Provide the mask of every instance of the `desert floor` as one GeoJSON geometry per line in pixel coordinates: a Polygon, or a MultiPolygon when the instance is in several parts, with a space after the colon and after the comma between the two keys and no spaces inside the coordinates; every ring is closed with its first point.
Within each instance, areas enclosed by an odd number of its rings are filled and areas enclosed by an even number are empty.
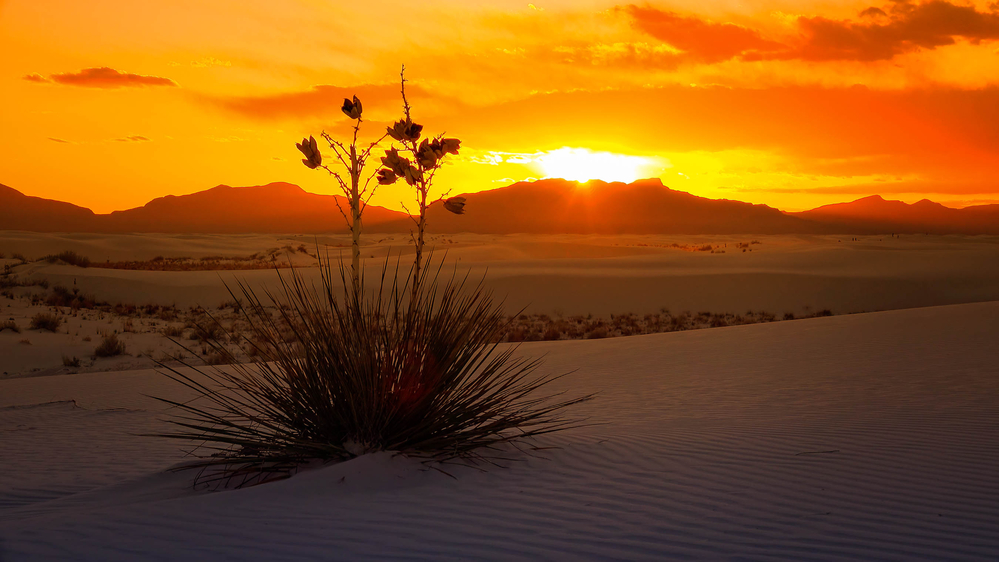
{"type": "Polygon", "coordinates": [[[579,409],[594,425],[547,437],[539,457],[521,455],[506,468],[445,467],[455,478],[387,453],[302,472],[287,480],[240,490],[215,492],[193,490],[191,473],[164,471],[185,458],[175,444],[138,435],[163,429],[163,408],[143,394],[182,398],[186,393],[154,371],[113,372],[0,380],[0,423],[4,452],[0,474],[0,560],[246,560],[355,559],[901,560],[989,560],[999,551],[999,410],[999,350],[996,346],[999,303],[980,303],[831,317],[602,340],[524,343],[518,353],[546,356],[545,369],[574,372],[560,382],[568,392],[598,392],[598,398],[579,409]]]}
{"type": "MultiPolygon", "coordinates": [[[[467,235],[431,236],[430,242],[447,265],[441,275],[468,274],[470,286],[482,280],[512,315],[521,312],[585,324],[579,319],[626,315],[702,313],[744,315],[749,311],[780,318],[788,314],[800,317],[827,311],[838,314],[999,300],[999,237],[934,236],[868,237],[793,236],[493,236],[467,235]]],[[[191,310],[197,306],[229,323],[235,311],[219,312],[219,306],[233,300],[226,283],[239,294],[238,281],[258,291],[278,288],[278,276],[268,264],[290,260],[309,278],[317,280],[316,248],[334,258],[349,251],[348,237],[287,237],[264,235],[144,235],[50,234],[0,231],[0,268],[9,265],[12,277],[25,281],[44,281],[49,288],[29,285],[0,293],[0,322],[13,322],[21,332],[0,329],[0,378],[148,368],[177,356],[205,358],[205,347],[194,339],[190,326],[205,315],[191,310]],[[58,286],[111,304],[173,306],[176,313],[126,314],[46,305],[45,298],[58,286]],[[177,272],[99,268],[102,263],[132,261],[158,268],[156,258],[189,258],[177,272]],[[228,260],[263,255],[264,261],[247,262],[265,269],[211,271],[201,260],[221,257],[228,260]],[[98,359],[93,353],[106,334],[116,334],[126,347],[123,355],[98,359]],[[44,310],[60,316],[64,320],[56,332],[28,329],[32,318],[44,310]],[[68,250],[91,259],[92,267],[82,268],[41,258],[68,250]],[[163,334],[175,330],[187,351],[180,348],[163,334]]],[[[366,275],[371,286],[378,280],[387,256],[398,257],[405,268],[411,252],[406,236],[373,234],[365,237],[366,275]]],[[[593,336],[591,320],[584,337],[593,336]]]]}
{"type": "MultiPolygon", "coordinates": [[[[989,560],[999,546],[999,237],[603,236],[446,236],[433,239],[439,253],[496,292],[510,310],[560,318],[685,311],[791,313],[799,319],[637,336],[523,343],[517,353],[545,357],[545,370],[570,374],[559,382],[570,393],[599,393],[578,409],[593,425],[549,436],[536,456],[515,451],[508,468],[444,467],[454,478],[409,459],[383,454],[304,471],[290,479],[247,489],[213,492],[192,488],[193,473],[166,471],[186,458],[176,443],[140,435],[165,430],[164,408],[147,395],[184,399],[186,391],[151,368],[177,350],[166,331],[193,349],[200,346],[189,324],[200,306],[216,315],[233,313],[218,306],[232,299],[221,282],[243,280],[254,287],[276,287],[273,269],[148,271],[73,266],[39,259],[69,249],[96,262],[188,257],[191,265],[205,257],[289,254],[306,275],[316,277],[313,256],[293,250],[315,238],[262,236],[71,235],[0,232],[0,266],[23,283],[0,295],[0,320],[19,327],[0,332],[0,562],[30,560],[564,559],[831,560],[989,560]],[[46,304],[58,285],[121,307],[79,308],[46,304]],[[110,333],[124,341],[126,354],[94,358],[94,347],[110,333]],[[56,332],[28,327],[40,312],[60,317],[56,332]],[[800,319],[826,308],[836,316],[800,319]],[[154,304],[149,314],[128,311],[154,304]]],[[[406,254],[405,238],[371,236],[365,248],[368,279],[376,277],[387,255],[406,254]]],[[[319,239],[332,252],[346,251],[346,237],[319,239]]]]}
{"type": "MultiPolygon", "coordinates": [[[[478,281],[485,274],[485,286],[506,300],[509,309],[552,314],[642,314],[661,309],[724,312],[764,310],[777,314],[829,309],[838,314],[999,299],[999,237],[904,235],[900,237],[798,236],[703,236],[471,235],[429,236],[437,255],[478,281]],[[722,254],[695,250],[709,246],[722,254]]],[[[31,260],[70,249],[95,261],[150,260],[158,256],[175,257],[243,256],[305,245],[314,255],[317,241],[324,252],[349,254],[349,237],[284,237],[253,235],[145,235],[47,234],[0,231],[0,250],[8,259],[17,252],[31,260]]],[[[82,291],[113,302],[214,306],[231,298],[221,281],[245,280],[254,286],[276,286],[272,270],[155,272],[83,268],[39,262],[22,267],[24,276],[42,276],[69,288],[75,281],[82,291]]],[[[363,251],[369,281],[376,278],[387,257],[411,254],[407,235],[366,235],[363,251]]],[[[294,262],[303,266],[314,261],[296,253],[294,262]]]]}

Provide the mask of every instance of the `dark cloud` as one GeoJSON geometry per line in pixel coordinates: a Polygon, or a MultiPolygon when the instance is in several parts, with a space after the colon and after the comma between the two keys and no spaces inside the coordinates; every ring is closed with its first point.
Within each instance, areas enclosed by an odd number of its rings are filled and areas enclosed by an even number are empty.
{"type": "MultiPolygon", "coordinates": [[[[366,120],[376,117],[391,119],[402,111],[402,103],[398,84],[382,85],[362,85],[354,87],[323,85],[314,86],[308,90],[263,96],[240,96],[205,98],[209,102],[251,118],[263,120],[320,118],[327,119],[344,119],[341,109],[344,99],[356,95],[362,100],[366,120]]],[[[406,92],[411,104],[415,104],[423,114],[438,105],[443,99],[414,84],[407,83],[406,92]]]]}
{"type": "Polygon", "coordinates": [[[50,81],[40,74],[32,73],[21,77],[25,80],[38,83],[46,83],[50,81]]]}
{"type": "Polygon", "coordinates": [[[881,17],[887,17],[887,13],[883,10],[879,8],[875,7],[868,7],[860,12],[858,16],[863,17],[874,18],[881,17]]]}
{"type": "Polygon", "coordinates": [[[758,30],[729,23],[715,23],[693,16],[683,15],[646,6],[623,5],[615,10],[628,14],[636,28],[685,52],[686,57],[702,62],[717,62],[737,57],[747,60],[866,61],[888,60],[900,54],[954,44],[960,38],[975,44],[985,41],[999,40],[999,2],[990,4],[988,11],[980,11],[972,5],[962,5],[943,0],[915,3],[899,0],[883,7],[871,6],[859,12],[859,20],[841,20],[822,17],[799,17],[796,22],[801,36],[787,45],[765,38],[758,30]]]}
{"type": "Polygon", "coordinates": [[[828,19],[823,17],[799,18],[798,23],[805,39],[802,44],[776,57],[816,61],[847,60],[864,61],[887,60],[904,53],[954,44],[958,37],[976,44],[982,41],[999,39],[999,14],[992,12],[980,12],[974,6],[953,4],[943,0],[920,3],[897,2],[885,10],[871,7],[861,12],[862,16],[880,16],[860,22],[828,19]]]}
{"type": "Polygon", "coordinates": [[[86,87],[107,88],[158,86],[178,86],[171,79],[127,73],[123,73],[108,67],[88,68],[75,73],[52,74],[50,80],[60,84],[86,87]]]}
{"type": "Polygon", "coordinates": [[[747,53],[764,53],[785,50],[786,46],[765,38],[757,30],[730,23],[718,23],[705,20],[692,16],[686,16],[645,6],[628,5],[616,8],[631,17],[634,26],[647,34],[683,51],[690,57],[703,62],[716,62],[726,60],[747,53]]]}

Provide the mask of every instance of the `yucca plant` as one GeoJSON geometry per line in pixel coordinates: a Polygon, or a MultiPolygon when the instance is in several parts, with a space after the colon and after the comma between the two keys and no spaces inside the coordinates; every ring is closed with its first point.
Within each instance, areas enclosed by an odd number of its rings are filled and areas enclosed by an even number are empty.
{"type": "Polygon", "coordinates": [[[374,174],[369,175],[362,183],[362,177],[367,160],[374,148],[386,137],[387,132],[364,148],[359,147],[358,138],[362,122],[363,105],[355,94],[351,99],[345,98],[341,107],[341,112],[353,121],[353,134],[349,143],[335,139],[325,131],[320,134],[333,151],[344,175],[325,164],[316,139],[312,136],[296,144],[297,149],[306,157],[301,160],[305,166],[311,169],[322,169],[328,172],[337,182],[349,206],[349,215],[340,206],[339,202],[335,200],[337,207],[351,232],[352,240],[351,253],[352,257],[351,276],[354,290],[358,287],[360,276],[360,241],[363,214],[368,202],[374,194],[378,184],[371,185],[374,174]]]}
{"type": "Polygon", "coordinates": [[[405,93],[405,66],[403,66],[400,75],[404,117],[387,128],[387,135],[402,146],[403,155],[394,146],[385,153],[381,160],[385,167],[377,172],[378,184],[391,185],[402,179],[416,190],[417,215],[410,213],[416,227],[413,237],[415,251],[414,260],[414,273],[411,288],[412,296],[411,301],[415,307],[420,286],[427,223],[426,218],[427,209],[435,202],[442,201],[445,209],[456,214],[463,214],[466,199],[462,197],[450,197],[445,193],[435,200],[430,196],[434,178],[448,155],[457,155],[462,141],[457,138],[448,138],[441,134],[429,139],[424,136],[421,143],[424,126],[413,121],[412,110],[405,93]]]}
{"type": "Polygon", "coordinates": [[[441,267],[423,269],[417,306],[407,305],[412,272],[403,282],[385,266],[376,292],[352,291],[348,272],[341,263],[338,275],[328,257],[320,263],[321,285],[308,284],[297,269],[281,277],[281,290],[260,295],[240,282],[242,313],[250,329],[242,343],[253,348],[251,363],[241,364],[224,336],[207,342],[225,365],[180,369],[163,364],[167,376],[193,390],[197,399],[181,401],[158,398],[176,409],[170,421],[177,430],[159,436],[196,443],[195,459],[184,468],[202,468],[197,481],[242,485],[288,475],[302,464],[314,460],[343,461],[368,452],[393,451],[435,462],[454,460],[493,461],[504,458],[503,446],[578,425],[581,420],[565,417],[564,408],[591,399],[590,395],[567,397],[544,389],[559,376],[536,374],[541,361],[516,357],[514,348],[500,343],[508,321],[489,293],[453,273],[441,280],[441,267]]]}
{"type": "MultiPolygon", "coordinates": [[[[402,145],[403,155],[394,147],[381,159],[386,168],[378,171],[378,184],[388,185],[401,178],[416,189],[419,214],[414,216],[416,256],[407,275],[384,264],[377,290],[366,288],[358,261],[359,218],[352,202],[354,245],[352,268],[320,258],[320,285],[308,283],[297,269],[280,276],[280,290],[259,295],[243,282],[233,291],[250,334],[237,336],[244,348],[241,353],[229,346],[234,339],[219,322],[199,328],[218,365],[181,370],[164,364],[165,374],[196,393],[191,401],[160,400],[172,406],[174,431],[159,436],[195,443],[195,460],[184,467],[202,469],[195,481],[247,484],[284,476],[310,460],[341,461],[369,452],[395,451],[438,463],[458,459],[477,461],[503,459],[504,446],[580,424],[580,420],[564,416],[565,408],[590,399],[590,395],[567,397],[546,390],[558,376],[536,374],[541,361],[516,357],[514,348],[501,343],[509,325],[503,311],[481,284],[473,287],[455,273],[441,278],[443,259],[436,269],[426,267],[424,253],[426,219],[433,179],[447,154],[457,154],[461,141],[440,136],[420,141],[423,126],[412,121],[402,70],[402,92],[405,118],[390,126],[386,134],[402,145]],[[251,363],[240,363],[245,351],[251,363]]],[[[350,185],[333,172],[354,203],[366,192],[357,190],[360,169],[375,143],[358,155],[356,137],[362,109],[357,98],[344,104],[343,112],[356,121],[354,141],[347,147],[327,138],[350,171],[350,185]]],[[[312,137],[299,145],[310,168],[325,167],[312,137]]],[[[461,215],[465,199],[441,197],[447,210],[461,215]]]]}

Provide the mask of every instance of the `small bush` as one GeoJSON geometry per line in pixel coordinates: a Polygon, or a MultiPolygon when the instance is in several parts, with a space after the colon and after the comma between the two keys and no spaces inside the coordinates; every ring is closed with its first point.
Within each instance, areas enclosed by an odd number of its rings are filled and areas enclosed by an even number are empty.
{"type": "Polygon", "coordinates": [[[74,368],[78,368],[81,366],[81,362],[79,358],[75,357],[75,356],[71,358],[66,355],[62,356],[62,361],[64,366],[74,368]]]}
{"type": "Polygon", "coordinates": [[[95,348],[94,355],[96,357],[112,357],[124,354],[125,352],[125,343],[119,340],[116,333],[112,333],[104,336],[100,344],[95,348]]]}
{"type": "Polygon", "coordinates": [[[80,255],[73,251],[63,251],[62,253],[46,256],[44,259],[50,263],[56,263],[60,261],[66,264],[85,268],[90,265],[90,261],[87,257],[80,255]]]}
{"type": "Polygon", "coordinates": [[[56,333],[63,320],[56,314],[44,312],[35,315],[31,320],[29,328],[35,330],[45,330],[56,333]]]}
{"type": "Polygon", "coordinates": [[[0,322],[0,332],[6,330],[10,330],[15,333],[19,333],[22,331],[13,319],[9,319],[3,322],[0,322]]]}
{"type": "Polygon", "coordinates": [[[590,331],[585,334],[586,339],[602,339],[608,337],[608,330],[604,327],[599,327],[590,331]]]}
{"type": "Polygon", "coordinates": [[[180,326],[167,326],[163,328],[162,333],[165,336],[172,338],[179,338],[183,337],[184,333],[184,328],[180,326]]]}

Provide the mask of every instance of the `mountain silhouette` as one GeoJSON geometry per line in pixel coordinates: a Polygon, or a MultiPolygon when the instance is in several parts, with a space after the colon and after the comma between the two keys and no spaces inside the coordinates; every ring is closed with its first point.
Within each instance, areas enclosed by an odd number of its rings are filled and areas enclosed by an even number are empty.
{"type": "Polygon", "coordinates": [[[437,233],[454,233],[466,231],[493,234],[526,233],[668,234],[800,233],[824,231],[824,226],[801,218],[790,216],[772,207],[729,200],[713,200],[666,188],[659,179],[640,180],[629,184],[594,180],[584,183],[559,179],[546,179],[533,182],[521,182],[498,189],[461,195],[466,198],[465,215],[455,215],[446,211],[440,203],[431,206],[428,212],[428,230],[437,233]]]}
{"type": "MultiPolygon", "coordinates": [[[[222,185],[203,191],[181,196],[167,196],[155,199],[141,207],[112,213],[101,217],[107,230],[115,232],[215,233],[315,233],[347,230],[337,205],[349,214],[349,206],[344,197],[309,193],[296,185],[280,182],[260,186],[246,187],[233,187],[222,185]]],[[[406,214],[372,205],[365,209],[363,219],[364,227],[375,227],[379,224],[406,218],[406,214]]]]}
{"type": "MultiPolygon", "coordinates": [[[[46,232],[90,232],[113,233],[141,232],[148,233],[306,233],[337,232],[348,230],[336,203],[349,213],[349,208],[344,197],[308,193],[296,185],[278,182],[261,186],[233,187],[222,185],[203,191],[181,196],[166,196],[152,200],[144,206],[103,215],[68,203],[26,196],[11,188],[0,185],[0,230],[24,230],[46,232]]],[[[365,226],[369,227],[406,218],[406,214],[372,205],[365,209],[363,218],[365,226]]]]}
{"type": "MultiPolygon", "coordinates": [[[[428,229],[430,233],[649,234],[860,234],[911,233],[999,234],[999,205],[985,205],[956,209],[926,200],[912,204],[886,200],[877,195],[796,213],[786,213],[772,207],[729,200],[704,198],[668,188],[655,178],[629,183],[594,181],[581,183],[557,178],[528,182],[521,182],[497,189],[461,195],[466,198],[465,215],[454,215],[437,203],[428,208],[428,229]]],[[[344,197],[309,193],[293,184],[280,182],[250,187],[219,186],[188,195],[159,197],[140,207],[101,215],[72,204],[25,195],[0,184],[0,230],[23,230],[45,232],[154,233],[315,233],[348,231],[336,205],[348,210],[344,197]]],[[[364,211],[365,232],[408,232],[414,227],[407,214],[371,205],[364,211]]]]}
{"type": "Polygon", "coordinates": [[[89,209],[64,202],[25,195],[10,187],[0,184],[0,230],[22,230],[44,232],[69,231],[88,232],[95,227],[95,214],[89,209]]]}
{"type": "Polygon", "coordinates": [[[791,214],[798,217],[825,224],[837,231],[856,233],[889,233],[982,234],[999,234],[999,205],[982,205],[955,209],[924,199],[910,205],[898,200],[887,200],[878,195],[873,195],[850,202],[827,205],[807,211],[791,214]]]}

